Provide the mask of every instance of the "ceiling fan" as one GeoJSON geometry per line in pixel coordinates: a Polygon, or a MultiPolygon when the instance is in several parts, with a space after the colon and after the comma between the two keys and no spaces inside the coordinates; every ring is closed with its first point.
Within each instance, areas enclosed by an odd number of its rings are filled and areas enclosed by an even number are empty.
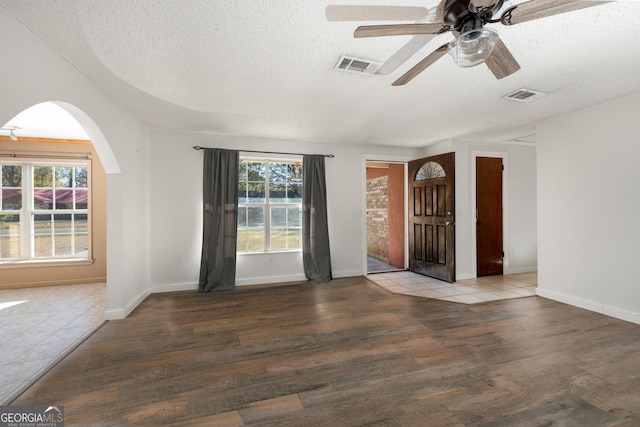
{"type": "MultiPolygon", "coordinates": [[[[471,67],[484,62],[498,80],[519,71],[520,66],[510,51],[500,39],[496,31],[485,27],[486,24],[500,23],[507,26],[611,2],[611,1],[577,0],[531,0],[519,3],[502,0],[442,0],[435,11],[429,11],[425,8],[396,6],[349,6],[331,5],[326,8],[327,20],[334,21],[365,20],[373,21],[398,20],[414,21],[427,18],[428,22],[359,26],[354,33],[355,38],[407,35],[418,37],[427,35],[432,37],[452,31],[456,38],[438,47],[398,79],[391,84],[395,86],[405,85],[448,52],[456,64],[462,67],[471,67]]],[[[409,48],[409,42],[396,56],[396,62],[406,60],[422,47],[416,42],[409,48]]]]}

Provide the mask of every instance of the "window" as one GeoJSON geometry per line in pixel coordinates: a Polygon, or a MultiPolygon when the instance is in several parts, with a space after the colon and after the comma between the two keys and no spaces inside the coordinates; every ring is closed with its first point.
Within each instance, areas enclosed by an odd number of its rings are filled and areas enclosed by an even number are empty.
{"type": "Polygon", "coordinates": [[[302,162],[298,161],[240,159],[239,168],[238,233],[237,249],[238,253],[278,251],[292,251],[301,250],[302,200],[302,162]]]}
{"type": "Polygon", "coordinates": [[[447,176],[442,166],[435,162],[429,161],[421,166],[421,167],[416,174],[415,179],[416,181],[420,180],[424,180],[440,178],[447,176]]]}
{"type": "Polygon", "coordinates": [[[90,166],[89,161],[77,161],[61,163],[53,161],[13,161],[0,161],[2,181],[0,188],[0,263],[6,263],[29,260],[45,261],[56,259],[88,260],[90,256],[89,209],[89,184],[90,166]]]}

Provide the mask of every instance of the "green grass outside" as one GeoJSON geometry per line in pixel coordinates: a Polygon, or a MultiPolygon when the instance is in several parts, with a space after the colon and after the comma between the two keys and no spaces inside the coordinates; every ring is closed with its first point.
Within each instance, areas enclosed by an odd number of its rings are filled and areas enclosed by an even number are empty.
{"type": "MultiPolygon", "coordinates": [[[[261,228],[238,229],[237,248],[237,252],[257,252],[266,250],[264,241],[265,231],[261,228]]],[[[290,250],[301,249],[301,230],[297,229],[290,230],[276,229],[270,229],[270,246],[271,250],[290,250]]]]}

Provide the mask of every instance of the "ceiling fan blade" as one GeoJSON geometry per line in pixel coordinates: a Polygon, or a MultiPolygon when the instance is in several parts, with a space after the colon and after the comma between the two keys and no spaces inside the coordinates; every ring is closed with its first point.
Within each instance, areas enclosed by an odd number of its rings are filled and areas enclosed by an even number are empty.
{"type": "Polygon", "coordinates": [[[380,25],[361,26],[356,29],[353,36],[357,38],[404,35],[437,34],[450,30],[450,28],[440,23],[415,23],[413,24],[402,24],[380,25]]]}
{"type": "Polygon", "coordinates": [[[471,2],[476,8],[480,7],[484,7],[485,8],[494,6],[497,2],[497,0],[472,0],[471,2]]]}
{"type": "Polygon", "coordinates": [[[421,49],[431,40],[436,36],[434,35],[418,35],[414,36],[382,65],[374,74],[387,75],[393,72],[419,51],[421,49]]]}
{"type": "Polygon", "coordinates": [[[490,56],[484,61],[497,79],[501,79],[514,73],[521,68],[518,63],[502,40],[498,40],[490,56]]]}
{"type": "Polygon", "coordinates": [[[574,0],[532,0],[520,4],[512,8],[507,9],[502,15],[501,22],[506,25],[512,25],[541,18],[560,14],[572,11],[612,2],[610,1],[574,0]]]}
{"type": "Polygon", "coordinates": [[[331,22],[354,21],[418,21],[427,15],[428,11],[425,7],[397,6],[368,6],[346,5],[328,5],[325,10],[326,19],[331,22]]]}
{"type": "Polygon", "coordinates": [[[398,79],[392,83],[392,86],[400,86],[406,84],[444,55],[445,55],[448,49],[449,43],[448,43],[441,46],[434,51],[417,64],[398,79]]]}

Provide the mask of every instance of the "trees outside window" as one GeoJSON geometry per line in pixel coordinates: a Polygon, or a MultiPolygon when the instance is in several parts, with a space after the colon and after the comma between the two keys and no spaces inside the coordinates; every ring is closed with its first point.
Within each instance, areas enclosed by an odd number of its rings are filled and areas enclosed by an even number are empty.
{"type": "Polygon", "coordinates": [[[294,161],[241,159],[239,167],[238,232],[238,242],[237,249],[238,253],[253,252],[286,251],[301,251],[302,205],[302,161],[294,161]]]}
{"type": "Polygon", "coordinates": [[[89,208],[90,192],[89,178],[90,174],[90,161],[77,161],[65,163],[27,160],[19,161],[14,160],[0,163],[2,182],[0,188],[0,262],[14,262],[27,260],[80,259],[86,260],[90,258],[91,249],[89,208]]]}

